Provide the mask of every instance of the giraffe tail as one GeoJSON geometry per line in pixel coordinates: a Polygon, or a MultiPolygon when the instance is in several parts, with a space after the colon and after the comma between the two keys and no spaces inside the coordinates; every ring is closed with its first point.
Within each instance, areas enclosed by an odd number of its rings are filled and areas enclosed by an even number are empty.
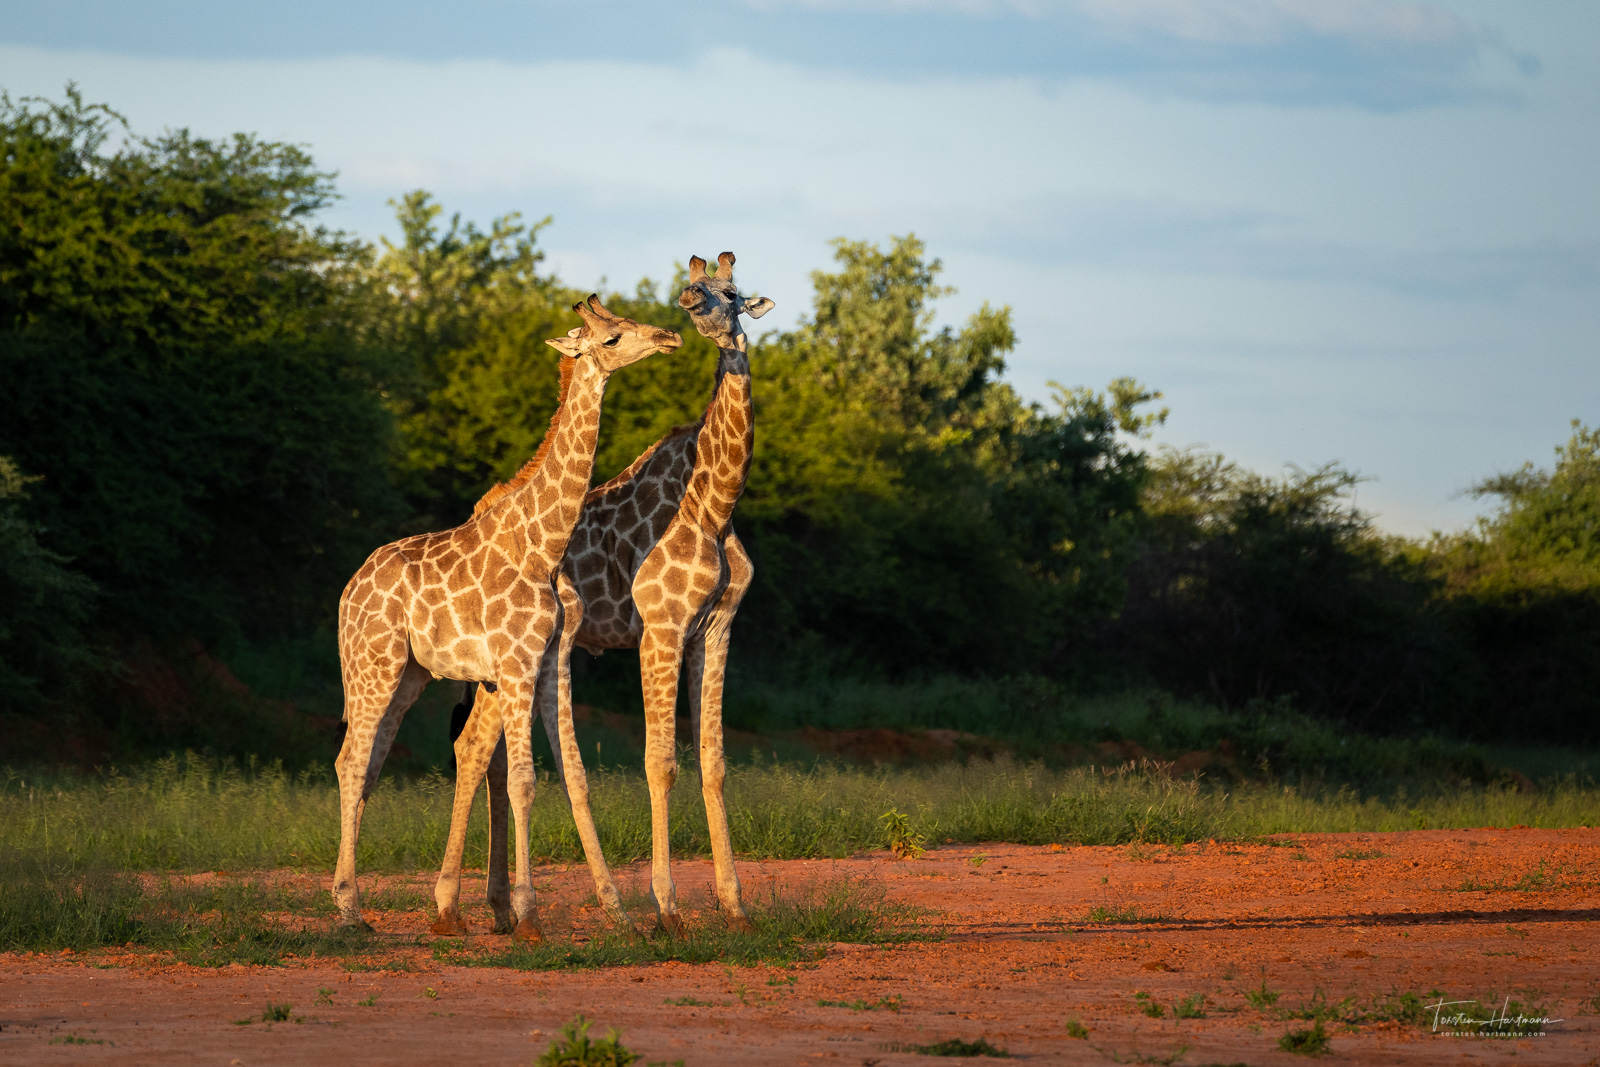
{"type": "Polygon", "coordinates": [[[452,710],[449,731],[449,738],[451,745],[449,760],[449,768],[451,775],[455,774],[457,767],[454,744],[464,730],[474,705],[477,682],[468,682],[462,702],[455,705],[452,710]]]}

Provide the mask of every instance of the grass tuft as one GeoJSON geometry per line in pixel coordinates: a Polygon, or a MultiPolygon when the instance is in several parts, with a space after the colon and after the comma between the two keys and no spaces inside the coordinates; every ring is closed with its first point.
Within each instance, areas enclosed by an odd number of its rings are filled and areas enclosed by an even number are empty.
{"type": "Polygon", "coordinates": [[[1324,1028],[1322,1023],[1319,1019],[1310,1029],[1290,1031],[1286,1032],[1278,1041],[1279,1048],[1292,1054],[1310,1056],[1326,1054],[1330,1052],[1330,1037],[1324,1028]]]}
{"type": "Polygon", "coordinates": [[[904,1052],[941,1057],[956,1057],[979,1056],[999,1058],[1011,1058],[1010,1052],[992,1045],[984,1038],[968,1041],[957,1038],[952,1038],[940,1042],[920,1045],[896,1042],[879,1046],[885,1052],[904,1052]]]}
{"type": "Polygon", "coordinates": [[[642,1057],[620,1044],[621,1033],[611,1028],[604,1039],[591,1039],[587,1034],[593,1023],[580,1014],[562,1028],[562,1038],[552,1043],[544,1054],[535,1061],[535,1067],[626,1067],[642,1057]]]}
{"type": "Polygon", "coordinates": [[[513,943],[501,948],[475,952],[456,941],[435,943],[434,958],[449,964],[537,971],[599,968],[671,961],[698,963],[716,961],[731,965],[783,964],[821,958],[830,943],[891,945],[942,938],[942,933],[928,922],[924,910],[889,901],[880,887],[842,880],[811,891],[793,900],[774,890],[765,902],[755,903],[749,908],[756,932],[747,934],[732,931],[718,923],[692,927],[686,937],[646,940],[610,929],[582,942],[554,939],[537,944],[513,943]]]}

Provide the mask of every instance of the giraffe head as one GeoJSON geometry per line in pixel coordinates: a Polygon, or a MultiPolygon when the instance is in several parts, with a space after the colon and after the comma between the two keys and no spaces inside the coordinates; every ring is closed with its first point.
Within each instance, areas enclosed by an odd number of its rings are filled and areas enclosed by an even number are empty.
{"type": "Polygon", "coordinates": [[[715,275],[706,274],[706,261],[697,256],[690,258],[690,283],[680,295],[679,305],[689,312],[698,331],[724,348],[744,347],[740,342],[744,335],[738,319],[741,312],[758,319],[775,305],[767,298],[741,298],[733,281],[734,254],[729,250],[718,257],[718,268],[715,275]]]}
{"type": "Polygon", "coordinates": [[[547,344],[575,359],[590,358],[599,369],[608,374],[658,352],[671,352],[682,345],[682,337],[674,331],[636,322],[630,319],[614,315],[604,308],[596,294],[572,306],[583,321],[583,325],[570,331],[566,336],[547,340],[547,344]]]}

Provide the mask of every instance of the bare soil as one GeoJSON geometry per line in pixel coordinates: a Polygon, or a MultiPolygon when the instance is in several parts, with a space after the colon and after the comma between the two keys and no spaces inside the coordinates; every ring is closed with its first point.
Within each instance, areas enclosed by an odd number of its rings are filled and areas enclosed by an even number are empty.
{"type": "MultiPolygon", "coordinates": [[[[873,853],[843,861],[741,862],[745,891],[760,894],[775,881],[791,889],[847,877],[879,880],[892,898],[935,909],[945,939],[892,948],[831,945],[822,959],[788,968],[661,964],[579,972],[534,973],[438,965],[426,944],[427,911],[374,913],[398,971],[348,972],[338,961],[290,960],[285,966],[199,969],[138,953],[0,955],[0,1063],[530,1063],[576,1012],[621,1031],[646,1064],[906,1064],[947,1062],[896,1049],[953,1038],[984,1038],[1022,1060],[1043,1063],[1291,1064],[1304,1060],[1277,1047],[1286,1030],[1311,1027],[1280,1013],[1349,996],[1359,1008],[1386,994],[1416,993],[1426,1001],[1520,1002],[1551,1018],[1540,1036],[1465,1038],[1431,1019],[1326,1024],[1332,1063],[1600,1063],[1600,830],[1487,830],[1296,836],[1264,844],[1167,847],[944,846],[913,862],[873,853]],[[291,1003],[299,1022],[235,1024],[270,1003],[291,1003]],[[1199,994],[1204,1017],[1174,1019],[1173,1004],[1199,994]],[[1252,1007],[1245,993],[1263,988],[1280,993],[1273,1008],[1252,1007]],[[818,1005],[821,1000],[892,1005],[873,1010],[818,1005]]],[[[543,867],[537,879],[548,932],[593,929],[584,869],[543,867]]],[[[681,900],[709,900],[709,862],[676,862],[681,900]]],[[[482,901],[482,883],[469,878],[462,897],[482,901]]],[[[639,887],[648,873],[634,866],[621,875],[639,887]]],[[[487,931],[487,911],[479,907],[467,920],[487,931]]],[[[428,892],[430,878],[403,879],[428,892]]]]}

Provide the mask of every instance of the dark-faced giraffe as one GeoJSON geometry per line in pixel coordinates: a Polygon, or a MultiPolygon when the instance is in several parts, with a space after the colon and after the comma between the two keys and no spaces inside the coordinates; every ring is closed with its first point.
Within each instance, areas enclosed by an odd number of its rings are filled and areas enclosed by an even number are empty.
{"type": "MultiPolygon", "coordinates": [[[[700,332],[718,344],[720,355],[713,397],[700,423],[672,430],[618,476],[590,493],[561,567],[578,601],[565,612],[560,648],[540,677],[539,704],[564,780],[601,903],[615,920],[629,924],[595,834],[571,718],[570,684],[565,657],[573,644],[595,651],[639,647],[647,717],[646,769],[652,800],[653,844],[652,893],[664,928],[682,931],[669,869],[667,795],[675,778],[675,697],[680,666],[687,662],[692,730],[697,738],[719,898],[731,927],[748,930],[733,859],[723,794],[726,771],[722,739],[721,700],[731,623],[754,571],[730,524],[733,508],[744,488],[753,449],[753,414],[746,343],[738,315],[762,316],[773,306],[769,299],[742,300],[732,280],[733,253],[723,253],[714,277],[697,256],[690,260],[690,284],[679,298],[700,332]]],[[[486,769],[490,775],[490,814],[505,807],[496,794],[495,749],[501,705],[498,695],[482,693],[457,741],[457,800],[438,890],[438,932],[464,931],[458,912],[459,868],[472,797],[486,769]]],[[[490,851],[490,888],[499,930],[509,922],[494,887],[506,879],[490,851]]]]}
{"type": "Polygon", "coordinates": [[[361,817],[402,718],[431,676],[485,683],[497,689],[507,744],[507,787],[517,832],[517,884],[511,898],[520,938],[540,938],[528,858],[528,817],[535,792],[530,733],[536,682],[548,641],[560,625],[561,607],[554,579],[590,484],[605,385],[612,372],[655,353],[674,350],[683,343],[678,333],[610,315],[593,295],[575,307],[584,325],[548,343],[563,353],[569,383],[544,442],[515,485],[456,529],[406,538],[376,550],[347,584],[340,603],[339,639],[348,729],[336,766],[340,785],[341,839],[333,890],[342,925],[362,925],[355,871],[356,846],[361,817]]]}

